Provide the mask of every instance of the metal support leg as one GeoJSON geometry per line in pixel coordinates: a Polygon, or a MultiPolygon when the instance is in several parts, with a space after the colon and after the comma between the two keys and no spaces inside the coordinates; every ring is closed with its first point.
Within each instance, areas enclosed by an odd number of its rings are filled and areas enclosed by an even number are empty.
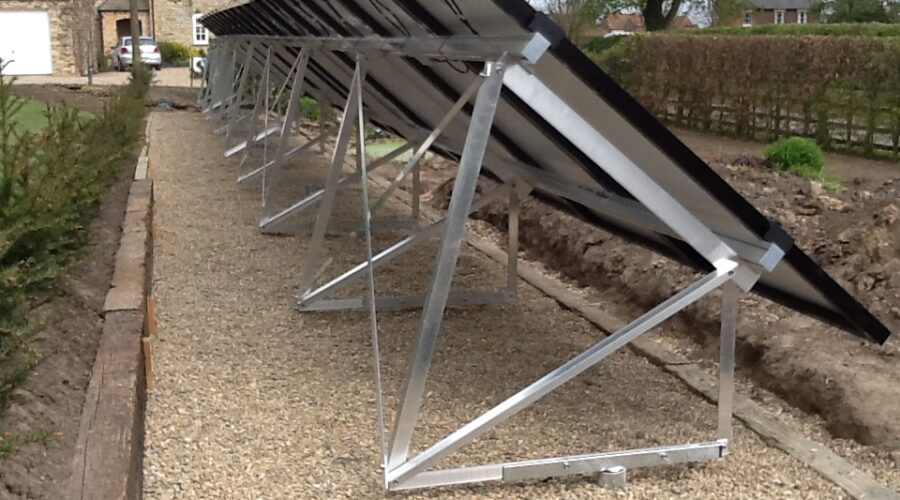
{"type": "Polygon", "coordinates": [[[587,350],[451,434],[414,458],[389,469],[390,484],[400,484],[406,479],[433,466],[437,461],[470,442],[500,423],[506,420],[565,383],[636,339],[645,333],[730,280],[734,276],[737,264],[731,260],[718,263],[717,269],[587,350]]]}
{"type": "Polygon", "coordinates": [[[448,211],[447,225],[437,253],[436,263],[422,316],[420,330],[414,351],[414,356],[406,379],[401,406],[398,411],[392,436],[388,470],[393,469],[406,461],[424,391],[426,378],[430,367],[443,314],[446,306],[470,208],[474,199],[477,183],[503,84],[503,67],[488,63],[486,70],[491,72],[478,93],[459,167],[448,211]]]}
{"type": "MultiPolygon", "coordinates": [[[[252,114],[253,120],[257,120],[260,112],[264,111],[263,120],[265,124],[262,132],[257,133],[257,123],[253,121],[247,140],[225,151],[225,158],[230,157],[239,152],[244,152],[241,165],[245,162],[248,156],[250,146],[259,142],[264,142],[267,146],[269,138],[282,130],[283,125],[268,126],[268,121],[270,116],[278,107],[284,92],[292,80],[291,75],[296,73],[302,61],[303,51],[299,53],[296,59],[287,72],[281,70],[284,80],[274,98],[270,98],[270,86],[272,79],[273,69],[277,69],[273,63],[274,61],[271,46],[267,51],[264,75],[265,86],[261,86],[260,90],[265,90],[265,94],[258,94],[255,108],[252,114]]],[[[264,158],[263,165],[268,164],[268,159],[264,158]]]]}
{"type": "MultiPolygon", "coordinates": [[[[270,107],[270,95],[268,91],[268,86],[269,80],[267,76],[267,90],[263,98],[263,107],[264,113],[262,119],[263,129],[264,131],[259,140],[258,136],[251,137],[257,141],[262,141],[262,163],[265,164],[268,160],[268,146],[270,131],[274,133],[275,127],[269,127],[269,121],[270,115],[269,111],[270,107]]],[[[263,180],[261,190],[261,198],[264,198],[267,188],[265,181],[265,177],[263,180]]],[[[252,143],[248,142],[247,147],[244,152],[244,159],[248,158],[250,150],[249,149],[252,143]]],[[[260,203],[264,203],[262,199],[260,203]]]]}
{"type": "Polygon", "coordinates": [[[215,131],[216,134],[223,134],[227,137],[230,137],[231,128],[243,119],[239,117],[243,103],[243,99],[252,65],[252,56],[255,49],[256,41],[251,41],[246,51],[241,69],[240,79],[235,97],[228,106],[226,111],[227,115],[226,119],[227,123],[221,128],[215,131]]]}
{"type": "Polygon", "coordinates": [[[730,282],[723,287],[722,299],[720,354],[718,398],[718,418],[717,435],[719,439],[732,440],[733,434],[733,408],[735,385],[735,358],[736,334],[739,288],[730,282]]]}
{"type": "Polygon", "coordinates": [[[359,90],[363,87],[357,83],[365,80],[365,74],[362,63],[357,62],[341,123],[336,146],[334,151],[319,212],[317,216],[309,251],[303,271],[300,284],[301,295],[306,293],[311,289],[318,270],[318,265],[327,228],[333,209],[334,201],[344,161],[352,134],[355,120],[355,115],[354,111],[361,96],[359,90]]]}
{"type": "Polygon", "coordinates": [[[235,59],[236,55],[233,43],[225,43],[221,49],[221,56],[217,62],[217,69],[215,77],[211,104],[205,109],[208,115],[206,119],[211,119],[217,116],[216,110],[220,111],[224,109],[226,105],[226,100],[231,97],[234,87],[234,83],[235,59]]]}
{"type": "MultiPolygon", "coordinates": [[[[208,98],[208,92],[209,88],[207,80],[208,78],[208,70],[210,63],[216,54],[216,41],[211,41],[206,61],[202,68],[202,72],[200,76],[200,85],[197,104],[201,109],[205,108],[208,98]]],[[[194,71],[192,67],[190,71],[194,71]]]]}
{"type": "MultiPolygon", "coordinates": [[[[320,127],[324,127],[326,123],[326,119],[332,110],[333,106],[331,101],[328,97],[323,94],[323,96],[317,99],[317,101],[319,108],[319,123],[320,127]]],[[[320,153],[324,154],[326,150],[326,145],[323,143],[319,145],[320,153]]]]}
{"type": "Polygon", "coordinates": [[[216,99],[221,93],[219,89],[223,82],[219,77],[224,70],[226,50],[227,43],[216,43],[215,50],[210,52],[210,62],[207,69],[207,94],[205,100],[203,114],[209,114],[217,104],[216,99]]]}
{"type": "Polygon", "coordinates": [[[412,188],[412,200],[411,215],[413,220],[418,221],[420,217],[421,191],[421,163],[418,163],[413,171],[412,188]]]}
{"type": "Polygon", "coordinates": [[[264,189],[263,187],[262,207],[265,212],[268,205],[269,191],[264,186],[268,185],[269,189],[277,182],[277,175],[285,160],[295,120],[299,111],[298,103],[301,95],[307,66],[310,55],[310,48],[303,48],[299,54],[291,90],[279,141],[274,159],[269,163],[265,163],[262,172],[264,189]],[[272,179],[266,183],[267,172],[271,172],[272,179]],[[271,164],[270,168],[264,167],[271,164]]]}
{"type": "Polygon", "coordinates": [[[520,198],[515,186],[510,191],[508,213],[508,246],[507,251],[508,255],[507,272],[507,293],[510,300],[515,300],[517,296],[518,276],[519,221],[520,211],[520,198]]]}
{"type": "Polygon", "coordinates": [[[364,231],[366,240],[368,285],[366,301],[370,318],[371,339],[373,350],[373,365],[375,381],[375,396],[377,407],[377,415],[376,419],[378,442],[381,453],[381,466],[386,465],[387,453],[382,379],[381,378],[380,354],[378,334],[378,326],[376,306],[375,273],[373,261],[372,230],[372,215],[369,205],[366,142],[365,117],[362,96],[362,79],[357,79],[356,91],[359,97],[357,101],[357,114],[358,131],[356,160],[361,183],[364,231]]]}
{"type": "Polygon", "coordinates": [[[223,118],[227,120],[230,116],[230,110],[234,101],[237,96],[235,91],[238,81],[238,50],[237,43],[232,43],[229,50],[230,60],[226,58],[226,65],[223,72],[220,73],[223,86],[221,87],[222,95],[217,102],[217,104],[206,118],[211,119],[221,120],[223,118]]]}
{"type": "Polygon", "coordinates": [[[224,156],[227,158],[239,152],[243,151],[241,163],[242,168],[249,156],[250,146],[258,140],[258,133],[260,114],[266,112],[266,100],[269,90],[269,86],[271,70],[271,50],[267,50],[266,58],[264,67],[262,71],[256,98],[246,139],[245,141],[225,151],[224,156]]]}

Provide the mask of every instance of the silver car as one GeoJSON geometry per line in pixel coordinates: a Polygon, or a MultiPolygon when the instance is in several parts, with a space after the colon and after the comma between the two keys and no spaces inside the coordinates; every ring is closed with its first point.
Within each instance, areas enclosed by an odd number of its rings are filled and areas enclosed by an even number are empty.
{"type": "MultiPolygon", "coordinates": [[[[132,39],[130,36],[121,38],[113,50],[113,65],[117,71],[123,71],[133,64],[133,52],[132,39]]],[[[161,66],[162,62],[160,50],[155,41],[149,37],[140,37],[139,41],[140,53],[140,60],[146,65],[154,68],[158,70],[161,66]]]]}

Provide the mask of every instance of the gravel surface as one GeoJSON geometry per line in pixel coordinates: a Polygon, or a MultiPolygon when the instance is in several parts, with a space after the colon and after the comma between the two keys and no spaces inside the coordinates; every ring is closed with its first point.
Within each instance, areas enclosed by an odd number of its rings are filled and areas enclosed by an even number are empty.
{"type": "MultiPolygon", "coordinates": [[[[222,160],[223,138],[211,136],[211,126],[197,113],[156,113],[152,120],[151,167],[155,181],[157,239],[155,248],[154,293],[158,301],[159,337],[155,347],[156,390],[148,398],[144,488],[147,500],[182,498],[381,498],[368,320],[363,313],[299,314],[292,305],[308,236],[263,236],[256,228],[260,193],[236,187],[237,160],[222,160]]],[[[442,465],[476,463],[712,439],[716,409],[644,359],[624,350],[465,449],[442,465]]],[[[414,447],[420,450],[602,337],[595,327],[523,283],[518,304],[451,311],[446,315],[414,447]]],[[[403,495],[418,498],[844,498],[841,490],[738,425],[734,453],[719,464],[631,471],[626,492],[611,493],[583,478],[447,489],[403,495]]],[[[380,314],[387,406],[393,409],[418,322],[418,311],[380,314]]],[[[432,250],[424,249],[385,269],[378,279],[380,290],[417,289],[428,275],[432,250]]],[[[457,282],[461,288],[501,284],[506,271],[472,250],[465,249],[457,282]]],[[[325,277],[333,276],[362,255],[358,237],[329,237],[325,255],[335,258],[325,277]]],[[[298,169],[316,169],[323,163],[306,159],[298,169]]],[[[339,203],[340,216],[354,206],[339,203]]],[[[391,239],[381,235],[380,246],[391,239]]]]}

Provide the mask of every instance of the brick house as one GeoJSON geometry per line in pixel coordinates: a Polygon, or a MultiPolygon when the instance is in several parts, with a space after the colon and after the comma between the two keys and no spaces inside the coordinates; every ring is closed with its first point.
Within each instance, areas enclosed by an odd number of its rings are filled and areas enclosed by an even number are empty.
{"type": "MultiPolygon", "coordinates": [[[[627,13],[617,12],[608,15],[593,29],[588,32],[586,36],[593,37],[602,37],[612,32],[619,33],[636,33],[645,32],[646,29],[643,16],[639,13],[627,13]]],[[[681,15],[675,17],[672,21],[670,29],[691,28],[695,27],[694,23],[687,16],[681,15]]]]}
{"type": "Polygon", "coordinates": [[[818,18],[811,10],[813,0],[749,0],[748,4],[753,8],[745,10],[741,17],[728,24],[735,26],[748,27],[773,24],[806,24],[818,22],[818,18]]]}
{"type": "MultiPolygon", "coordinates": [[[[97,60],[103,58],[109,60],[113,47],[121,36],[130,36],[130,11],[129,0],[0,0],[0,58],[9,63],[4,74],[25,75],[42,74],[71,75],[86,74],[89,66],[97,67],[97,60]]],[[[209,44],[209,35],[198,19],[208,13],[233,4],[236,0],[137,0],[142,36],[150,36],[159,41],[174,41],[201,48],[209,44]]]]}
{"type": "MultiPolygon", "coordinates": [[[[198,21],[204,15],[232,4],[235,0],[138,0],[142,36],[150,36],[158,41],[177,42],[202,49],[209,44],[209,33],[198,21]]],[[[128,0],[105,0],[98,9],[101,22],[103,43],[102,48],[105,57],[111,56],[110,49],[121,36],[128,36],[130,32],[128,0]]]]}

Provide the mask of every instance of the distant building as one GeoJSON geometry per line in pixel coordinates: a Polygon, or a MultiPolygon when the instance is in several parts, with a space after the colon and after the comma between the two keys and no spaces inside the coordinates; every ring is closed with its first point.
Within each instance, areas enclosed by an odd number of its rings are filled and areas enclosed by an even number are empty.
{"type": "MultiPolygon", "coordinates": [[[[590,37],[600,37],[620,35],[645,32],[646,28],[643,16],[639,13],[619,13],[608,14],[595,28],[586,34],[590,37]]],[[[670,29],[688,28],[692,28],[696,25],[686,16],[678,16],[672,21],[670,29]]]]}
{"type": "Polygon", "coordinates": [[[811,12],[812,0],[749,0],[749,4],[754,7],[745,11],[742,16],[729,24],[736,26],[750,27],[755,26],[777,24],[809,24],[818,22],[818,18],[811,12]]]}
{"type": "Polygon", "coordinates": [[[646,31],[644,20],[642,15],[638,13],[627,14],[623,13],[613,13],[606,16],[598,26],[598,30],[599,36],[604,36],[610,33],[616,33],[620,32],[627,33],[634,33],[646,31]]]}
{"type": "MultiPolygon", "coordinates": [[[[97,9],[100,20],[100,28],[98,37],[100,41],[101,53],[108,55],[120,38],[131,35],[130,10],[130,0],[104,0],[97,9]]],[[[142,34],[149,33],[152,23],[150,16],[150,0],[138,0],[137,4],[140,30],[142,34]]]]}
{"type": "MultiPolygon", "coordinates": [[[[112,48],[120,38],[131,34],[129,0],[0,0],[0,58],[9,64],[4,72],[11,75],[52,74],[62,75],[85,74],[89,66],[97,67],[97,59],[110,57],[112,48]]],[[[211,36],[198,20],[204,15],[242,0],[137,0],[141,34],[161,41],[180,42],[199,49],[206,48],[211,36]]]]}

